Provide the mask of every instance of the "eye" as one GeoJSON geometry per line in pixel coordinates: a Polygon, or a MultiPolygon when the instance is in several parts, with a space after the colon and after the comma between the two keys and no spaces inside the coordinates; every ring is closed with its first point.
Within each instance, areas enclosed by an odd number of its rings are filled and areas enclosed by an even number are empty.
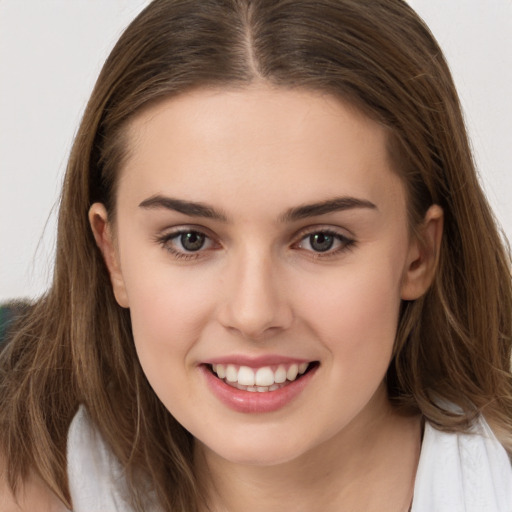
{"type": "Polygon", "coordinates": [[[335,237],[327,233],[315,233],[307,237],[307,241],[312,250],[319,252],[325,252],[331,249],[335,242],[335,237]]]}
{"type": "Polygon", "coordinates": [[[347,249],[355,243],[355,241],[337,232],[330,230],[320,230],[311,232],[302,237],[298,244],[296,245],[298,248],[313,252],[319,255],[334,255],[347,249]]]}
{"type": "Polygon", "coordinates": [[[206,237],[204,234],[196,231],[192,231],[188,232],[182,233],[175,238],[178,238],[182,248],[186,251],[194,252],[199,250],[205,245],[206,237]]]}
{"type": "Polygon", "coordinates": [[[180,229],[157,238],[157,242],[161,244],[165,249],[179,259],[191,259],[199,257],[204,251],[217,247],[212,239],[204,233],[198,230],[192,229],[180,229]]]}

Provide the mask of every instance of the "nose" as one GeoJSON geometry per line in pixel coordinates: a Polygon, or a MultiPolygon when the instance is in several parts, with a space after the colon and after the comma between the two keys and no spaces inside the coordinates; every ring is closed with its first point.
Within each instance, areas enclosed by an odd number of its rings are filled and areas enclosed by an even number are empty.
{"type": "Polygon", "coordinates": [[[224,327],[250,340],[261,340],[286,329],[292,324],[293,315],[285,283],[277,265],[273,264],[271,256],[247,251],[247,253],[231,264],[227,272],[228,276],[223,282],[226,287],[224,295],[225,299],[220,309],[219,320],[224,327]]]}

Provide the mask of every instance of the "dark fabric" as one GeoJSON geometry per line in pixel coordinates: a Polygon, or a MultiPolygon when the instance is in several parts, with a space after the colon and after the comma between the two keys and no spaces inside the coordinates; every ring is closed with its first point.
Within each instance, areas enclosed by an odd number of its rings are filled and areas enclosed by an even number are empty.
{"type": "Polygon", "coordinates": [[[0,352],[4,346],[6,342],[8,329],[12,322],[15,316],[15,314],[12,308],[2,306],[0,309],[0,352]]]}
{"type": "Polygon", "coordinates": [[[27,304],[22,302],[13,302],[15,303],[0,305],[0,351],[5,347],[9,338],[8,335],[16,320],[24,310],[27,306],[27,304]]]}

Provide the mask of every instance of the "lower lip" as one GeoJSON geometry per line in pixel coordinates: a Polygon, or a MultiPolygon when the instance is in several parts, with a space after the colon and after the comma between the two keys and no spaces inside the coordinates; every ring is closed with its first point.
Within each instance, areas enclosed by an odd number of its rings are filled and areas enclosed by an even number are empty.
{"type": "Polygon", "coordinates": [[[209,388],[218,399],[232,410],[244,413],[266,413],[276,411],[284,407],[291,402],[301,393],[311,380],[318,367],[316,366],[301,377],[296,380],[277,390],[265,392],[252,392],[237,389],[227,384],[222,380],[216,377],[205,364],[200,367],[206,379],[209,388]]]}

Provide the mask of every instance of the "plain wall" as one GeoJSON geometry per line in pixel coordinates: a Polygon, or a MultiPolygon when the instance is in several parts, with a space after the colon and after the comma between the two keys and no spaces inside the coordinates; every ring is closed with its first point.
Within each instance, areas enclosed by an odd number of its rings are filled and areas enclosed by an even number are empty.
{"type": "MultiPolygon", "coordinates": [[[[56,206],[69,149],[86,102],[102,64],[122,30],[148,1],[137,0],[1,0],[0,5],[0,301],[16,297],[35,297],[44,291],[49,282],[53,260],[56,206]]],[[[443,48],[451,66],[462,101],[483,185],[507,236],[512,240],[512,203],[509,199],[512,188],[512,2],[507,0],[410,0],[410,4],[424,17],[443,48]]]]}

